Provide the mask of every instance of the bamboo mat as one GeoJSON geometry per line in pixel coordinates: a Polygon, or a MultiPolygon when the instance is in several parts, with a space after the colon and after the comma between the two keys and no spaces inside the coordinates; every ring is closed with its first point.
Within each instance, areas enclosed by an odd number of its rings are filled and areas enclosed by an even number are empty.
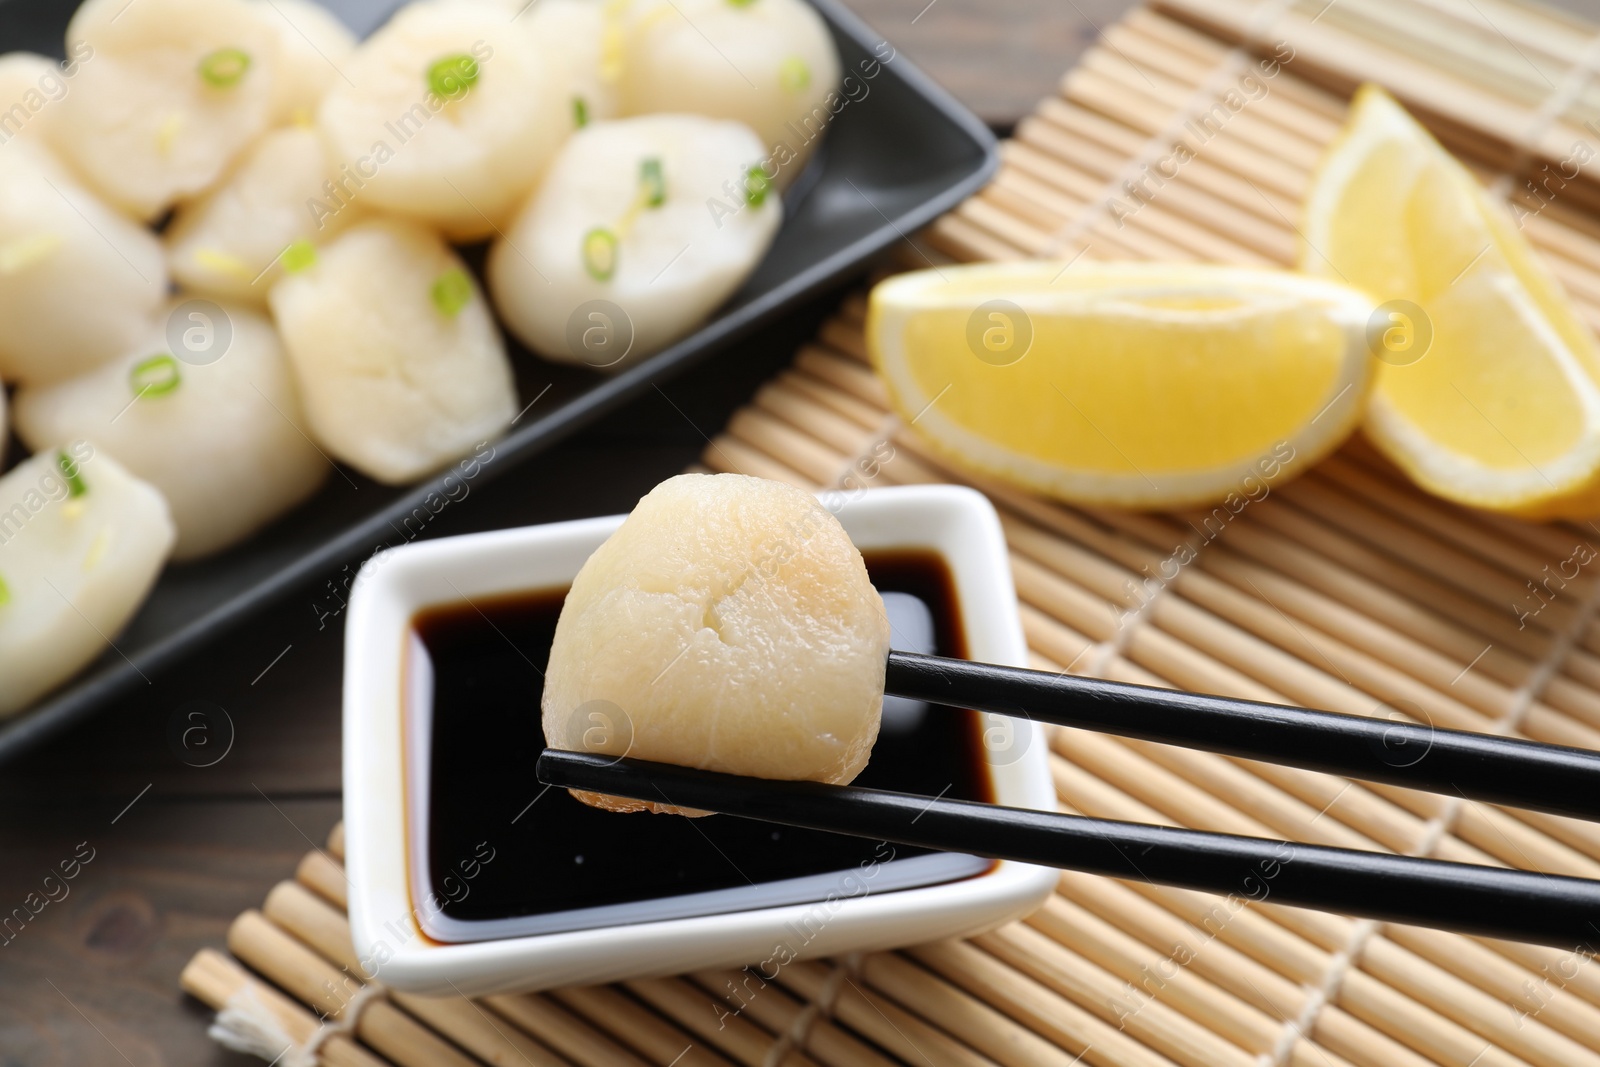
{"type": "MultiPolygon", "coordinates": [[[[1139,884],[1065,873],[1048,905],[1030,919],[973,939],[790,967],[737,1002],[720,999],[750,974],[710,973],[477,1001],[418,998],[353,979],[339,831],[229,931],[230,956],[206,949],[185,969],[183,987],[232,1019],[255,1018],[260,1052],[321,1042],[309,1061],[344,1067],[498,1064],[653,1067],[813,1065],[1194,1065],[1600,1067],[1600,967],[1588,956],[1139,884]]],[[[709,444],[703,469],[739,471],[821,488],[964,480],[986,492],[1002,512],[1034,664],[1049,669],[1600,747],[1600,581],[1584,567],[1600,549],[1600,524],[1533,525],[1466,511],[1419,493],[1361,441],[1237,513],[1137,514],[1065,507],[946,471],[888,413],[882,388],[865,365],[858,295],[709,444]]],[[[1337,131],[1350,87],[1370,74],[1389,84],[1513,202],[1525,195],[1522,223],[1591,322],[1600,327],[1600,216],[1587,212],[1589,173],[1529,195],[1525,185],[1599,105],[1587,66],[1600,57],[1595,31],[1553,15],[1517,15],[1501,0],[1345,0],[1248,4],[1209,0],[1164,0],[1117,23],[1005,146],[998,178],[906,249],[909,264],[1054,255],[1286,264],[1295,257],[1297,208],[1320,149],[1337,131]],[[1377,70],[1402,31],[1436,43],[1377,70]],[[1259,63],[1285,47],[1294,55],[1268,77],[1259,63]],[[1182,141],[1193,158],[1162,168],[1182,141]]],[[[1600,826],[1084,732],[1060,730],[1052,738],[1051,768],[1064,811],[1600,877],[1600,826]]]]}

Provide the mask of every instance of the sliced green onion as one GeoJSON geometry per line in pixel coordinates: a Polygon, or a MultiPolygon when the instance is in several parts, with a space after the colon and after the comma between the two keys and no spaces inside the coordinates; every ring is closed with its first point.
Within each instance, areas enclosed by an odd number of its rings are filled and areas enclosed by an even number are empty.
{"type": "Polygon", "coordinates": [[[760,164],[749,166],[745,175],[744,188],[745,202],[752,207],[757,207],[761,206],[772,187],[772,181],[760,164]]]}
{"type": "Polygon", "coordinates": [[[0,606],[3,606],[11,602],[12,596],[9,587],[2,576],[0,576],[0,606]]]}
{"type": "Polygon", "coordinates": [[[448,318],[455,318],[470,302],[473,295],[473,284],[468,274],[460,268],[451,268],[439,277],[432,286],[431,295],[432,302],[439,312],[448,318]]]}
{"type": "Polygon", "coordinates": [[[87,493],[87,487],[81,476],[77,462],[69,457],[65,451],[58,450],[56,456],[56,463],[67,485],[70,499],[79,498],[87,493]]]}
{"type": "Polygon", "coordinates": [[[589,122],[589,115],[588,106],[584,98],[580,96],[573,96],[572,101],[572,108],[575,128],[584,128],[589,122]]]}
{"type": "Polygon", "coordinates": [[[661,206],[667,197],[661,160],[655,157],[642,160],[640,166],[640,181],[645,197],[645,203],[652,208],[661,206]]]}
{"type": "Polygon", "coordinates": [[[727,0],[730,6],[739,7],[747,7],[756,1],[754,0],[727,0]]]}
{"type": "Polygon", "coordinates": [[[318,257],[315,246],[308,239],[299,239],[287,246],[281,256],[284,269],[288,274],[298,274],[315,265],[318,257]]]}
{"type": "Polygon", "coordinates": [[[181,383],[181,373],[176,359],[170,354],[162,353],[143,360],[134,365],[130,372],[130,383],[136,397],[165,395],[177,389],[181,383]]]}
{"type": "Polygon", "coordinates": [[[250,68],[252,61],[249,54],[237,48],[227,47],[210,53],[201,59],[198,65],[199,74],[209,85],[219,88],[229,88],[238,84],[250,68]]]}
{"type": "Polygon", "coordinates": [[[613,232],[603,227],[596,227],[585,234],[582,245],[582,251],[585,268],[592,277],[600,281],[609,281],[616,270],[618,250],[618,240],[613,232]]]}
{"type": "Polygon", "coordinates": [[[803,90],[810,84],[811,74],[809,67],[799,56],[790,56],[781,62],[779,68],[779,82],[781,87],[788,92],[797,93],[803,90]]]}
{"type": "Polygon", "coordinates": [[[465,54],[456,54],[438,60],[429,67],[427,74],[427,84],[435,94],[446,99],[454,99],[464,94],[476,84],[480,75],[479,65],[472,56],[465,54]]]}

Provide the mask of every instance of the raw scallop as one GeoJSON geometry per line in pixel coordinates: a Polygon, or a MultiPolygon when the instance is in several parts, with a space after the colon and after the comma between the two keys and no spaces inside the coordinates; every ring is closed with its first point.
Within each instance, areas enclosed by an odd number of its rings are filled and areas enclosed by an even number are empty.
{"type": "MultiPolygon", "coordinates": [[[[675,476],[644,497],[616,532],[590,557],[573,581],[556,629],[544,684],[542,715],[546,742],[556,748],[600,752],[750,776],[848,783],[863,769],[878,734],[890,632],[882,601],[869,579],[863,561],[836,518],[807,493],[783,483],[731,474],[675,476]]],[[[581,800],[617,810],[666,810],[668,806],[580,793],[581,800]]]]}
{"type": "Polygon", "coordinates": [[[802,0],[646,0],[632,8],[624,49],[620,83],[622,114],[686,112],[739,121],[755,129],[764,147],[762,159],[772,159],[771,175],[779,188],[785,188],[800,171],[840,105],[840,62],[829,30],[817,12],[802,0]]]}
{"type": "Polygon", "coordinates": [[[200,199],[180,207],[166,233],[170,270],[179,283],[193,291],[242,300],[265,306],[271,287],[282,274],[281,255],[296,241],[324,242],[358,218],[358,207],[331,210],[316,206],[324,203],[326,185],[335,179],[321,139],[313,128],[290,127],[270,132],[254,145],[224,183],[200,199]]]}
{"type": "Polygon", "coordinates": [[[761,260],[781,224],[780,198],[750,172],[762,155],[760,143],[745,125],[691,115],[653,115],[592,124],[571,136],[536,193],[489,255],[488,280],[498,309],[509,328],[535,351],[554,360],[616,370],[624,356],[634,362],[685,336],[736,290],[761,260]]]}
{"type": "Polygon", "coordinates": [[[53,144],[105,198],[139,219],[155,219],[177,200],[203,193],[270,124],[279,35],[266,21],[273,13],[261,4],[235,0],[86,0],[68,25],[67,49],[92,48],[93,56],[82,62],[51,129],[53,144]]]}
{"type": "Polygon", "coordinates": [[[81,186],[58,160],[30,141],[20,140],[0,148],[0,381],[40,384],[79,374],[115,356],[142,337],[167,296],[167,271],[159,240],[147,230],[114,211],[81,186]]]}
{"type": "Polygon", "coordinates": [[[569,104],[527,32],[497,7],[472,0],[422,0],[405,7],[357,49],[344,69],[349,80],[336,81],[320,108],[318,121],[337,165],[348,165],[359,181],[350,199],[431,224],[460,241],[490,236],[528,192],[571,128],[569,104]]]}
{"type": "Polygon", "coordinates": [[[331,11],[312,0],[254,0],[270,10],[265,20],[277,32],[279,47],[279,64],[271,105],[271,122],[275,125],[313,123],[318,105],[330,87],[338,80],[357,44],[355,36],[331,11]]]}
{"type": "Polygon", "coordinates": [[[18,712],[106,651],[141,604],[158,575],[172,543],[174,531],[165,501],[157,490],[133,477],[111,458],[81,441],[39,452],[0,478],[0,717],[18,712]]]}
{"type": "Polygon", "coordinates": [[[179,360],[170,351],[166,316],[138,348],[82,376],[47,387],[22,389],[17,395],[15,416],[19,434],[30,448],[41,451],[54,442],[92,436],[100,455],[111,457],[165,495],[177,530],[174,558],[187,559],[209,554],[243,539],[314,492],[329,472],[331,463],[316,450],[301,427],[303,419],[290,370],[273,327],[260,313],[241,306],[190,305],[182,296],[173,303],[180,333],[193,329],[219,343],[227,337],[227,350],[179,360]]]}
{"type": "Polygon", "coordinates": [[[384,483],[403,483],[431,472],[503,432],[517,412],[514,385],[504,347],[485,300],[459,259],[436,235],[412,223],[385,219],[360,222],[317,253],[315,264],[278,282],[270,302],[297,378],[311,433],[331,454],[384,483]]]}

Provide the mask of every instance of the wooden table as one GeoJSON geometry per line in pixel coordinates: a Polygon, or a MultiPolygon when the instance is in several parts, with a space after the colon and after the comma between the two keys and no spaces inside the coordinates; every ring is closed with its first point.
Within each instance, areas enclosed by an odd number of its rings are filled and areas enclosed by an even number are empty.
{"type": "MultiPolygon", "coordinates": [[[[204,1036],[210,1013],[178,992],[177,973],[197,948],[222,945],[228,923],[254,905],[340,817],[339,693],[342,631],[337,619],[319,627],[312,588],[154,680],[146,692],[0,772],[0,917],[44,899],[45,878],[61,861],[92,854],[61,900],[48,903],[0,949],[0,1065],[241,1064],[257,1061],[225,1052],[204,1036]],[[196,700],[225,710],[234,737],[225,757],[209,767],[190,766],[169,743],[169,728],[196,700]]],[[[656,482],[688,465],[733,409],[807,337],[831,302],[830,297],[774,327],[708,369],[672,382],[522,472],[480,490],[441,516],[435,535],[624,511],[656,482]]],[[[1128,6],[1123,0],[932,0],[857,0],[857,9],[884,35],[998,128],[1010,126],[1047,93],[1096,31],[1128,6]]],[[[213,743],[223,746],[228,728],[218,724],[213,743]]]]}

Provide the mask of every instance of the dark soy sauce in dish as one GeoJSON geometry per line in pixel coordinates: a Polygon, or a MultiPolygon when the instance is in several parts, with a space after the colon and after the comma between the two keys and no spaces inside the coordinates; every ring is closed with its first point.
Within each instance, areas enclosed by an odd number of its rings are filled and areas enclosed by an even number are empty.
{"type": "MultiPolygon", "coordinates": [[[[534,761],[544,745],[539,710],[543,673],[565,590],[430,607],[414,617],[413,626],[431,662],[433,676],[429,807],[426,829],[426,866],[445,918],[469,923],[636,902],[844,871],[890,855],[878,842],[715,815],[693,820],[667,815],[609,813],[582,804],[560,789],[545,790],[533,777],[534,761]]],[[[854,784],[932,796],[993,801],[978,716],[973,712],[938,709],[890,698],[870,764],[854,784]]],[[[953,580],[943,559],[929,551],[866,553],[867,567],[889,610],[896,648],[966,656],[953,580]]],[[[925,850],[893,845],[894,859],[928,854],[925,850]]],[[[827,889],[805,899],[823,899],[827,889]]]]}

